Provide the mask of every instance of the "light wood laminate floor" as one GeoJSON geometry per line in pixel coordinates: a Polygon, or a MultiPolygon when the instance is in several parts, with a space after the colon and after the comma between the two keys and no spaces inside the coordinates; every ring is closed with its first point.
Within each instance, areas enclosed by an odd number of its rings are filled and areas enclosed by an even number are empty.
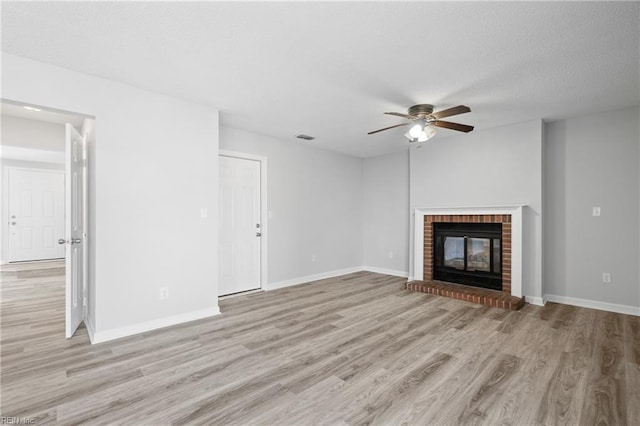
{"type": "Polygon", "coordinates": [[[516,312],[403,290],[401,278],[364,272],[273,291],[221,300],[222,316],[91,346],[84,327],[71,339],[64,339],[64,277],[58,263],[2,267],[1,415],[32,418],[35,424],[90,424],[155,425],[170,424],[305,425],[309,424],[452,425],[463,424],[506,425],[640,425],[640,318],[550,303],[543,308],[529,305],[516,312]]]}

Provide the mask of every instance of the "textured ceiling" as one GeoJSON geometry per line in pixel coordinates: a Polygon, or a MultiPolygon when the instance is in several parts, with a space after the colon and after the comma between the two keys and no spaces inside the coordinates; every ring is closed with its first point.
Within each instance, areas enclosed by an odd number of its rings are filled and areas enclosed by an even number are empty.
{"type": "MultiPolygon", "coordinates": [[[[302,143],[364,157],[407,149],[401,128],[367,137],[368,131],[401,123],[402,119],[381,114],[386,111],[402,112],[415,103],[433,103],[437,110],[460,104],[469,105],[474,112],[452,118],[480,129],[534,119],[552,120],[639,104],[640,94],[640,2],[283,2],[163,2],[68,2],[54,3],[2,1],[2,51],[206,104],[221,110],[221,123],[295,142],[294,134],[307,133],[318,139],[302,143]]],[[[440,130],[439,139],[455,133],[449,130],[440,130]]]]}

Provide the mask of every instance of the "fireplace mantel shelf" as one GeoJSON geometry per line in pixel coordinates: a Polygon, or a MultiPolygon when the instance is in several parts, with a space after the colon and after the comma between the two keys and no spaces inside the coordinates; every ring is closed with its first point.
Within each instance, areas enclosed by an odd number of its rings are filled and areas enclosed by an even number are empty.
{"type": "Polygon", "coordinates": [[[416,207],[414,210],[414,214],[418,215],[419,213],[423,215],[437,214],[441,215],[452,214],[508,214],[515,210],[521,210],[528,205],[519,204],[515,205],[498,205],[476,206],[449,206],[427,207],[416,207]]]}

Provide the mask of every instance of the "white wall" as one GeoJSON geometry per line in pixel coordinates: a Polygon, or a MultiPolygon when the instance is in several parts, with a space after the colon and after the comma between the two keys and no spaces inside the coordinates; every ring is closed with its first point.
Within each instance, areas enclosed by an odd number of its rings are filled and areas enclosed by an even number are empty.
{"type": "Polygon", "coordinates": [[[23,118],[3,115],[1,125],[1,142],[3,146],[11,146],[49,151],[64,152],[65,148],[65,128],[63,124],[59,124],[27,119],[23,118]]]}
{"type": "Polygon", "coordinates": [[[640,314],[640,208],[640,133],[639,129],[640,115],[638,108],[626,109],[608,112],[549,123],[546,128],[546,152],[545,157],[547,176],[545,183],[545,289],[551,300],[587,304],[604,307],[601,302],[635,308],[635,313],[640,314]],[[612,284],[602,284],[602,272],[611,272],[612,284]],[[592,217],[593,206],[601,207],[601,217],[592,217]]]}
{"type": "Polygon", "coordinates": [[[363,175],[364,197],[363,214],[364,236],[363,253],[365,269],[389,273],[408,277],[409,267],[409,153],[408,149],[405,151],[382,156],[367,158],[363,160],[363,175]]]}
{"type": "MultiPolygon", "coordinates": [[[[268,207],[271,216],[268,220],[267,234],[268,244],[268,287],[272,288],[330,274],[362,267],[362,160],[358,158],[232,128],[220,127],[220,149],[242,152],[267,157],[268,207]],[[317,261],[311,261],[314,254],[317,261]]],[[[322,144],[321,139],[307,144],[322,144]]]]}
{"type": "Polygon", "coordinates": [[[103,340],[217,313],[217,295],[218,111],[211,108],[11,55],[2,54],[2,98],[96,116],[96,141],[89,149],[90,163],[90,283],[95,289],[95,311],[91,316],[96,340],[103,340]],[[169,286],[170,299],[159,301],[159,288],[169,286]],[[200,219],[200,207],[209,208],[209,219],[200,219]]]}
{"type": "MultiPolygon", "coordinates": [[[[463,207],[473,207],[507,205],[527,205],[523,212],[523,294],[531,301],[538,303],[542,302],[542,153],[542,124],[540,120],[533,121],[446,137],[437,137],[428,142],[421,148],[413,147],[410,151],[410,199],[411,213],[414,208],[463,207]]],[[[410,262],[412,268],[413,245],[410,262]]]]}
{"type": "Polygon", "coordinates": [[[45,163],[55,163],[64,164],[65,136],[65,130],[64,125],[10,116],[2,115],[0,124],[1,134],[0,158],[45,163]]]}

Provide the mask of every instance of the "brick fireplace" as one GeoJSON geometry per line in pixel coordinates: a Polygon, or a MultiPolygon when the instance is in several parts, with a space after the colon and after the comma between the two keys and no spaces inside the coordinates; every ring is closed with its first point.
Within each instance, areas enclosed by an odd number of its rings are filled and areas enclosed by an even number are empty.
{"type": "Polygon", "coordinates": [[[517,309],[524,303],[522,292],[522,210],[524,206],[511,206],[434,208],[416,208],[414,222],[414,261],[408,289],[452,297],[493,306],[517,309]],[[501,228],[501,264],[500,269],[501,287],[499,291],[458,284],[451,284],[434,280],[434,224],[450,224],[448,223],[471,224],[499,224],[501,228]]]}

